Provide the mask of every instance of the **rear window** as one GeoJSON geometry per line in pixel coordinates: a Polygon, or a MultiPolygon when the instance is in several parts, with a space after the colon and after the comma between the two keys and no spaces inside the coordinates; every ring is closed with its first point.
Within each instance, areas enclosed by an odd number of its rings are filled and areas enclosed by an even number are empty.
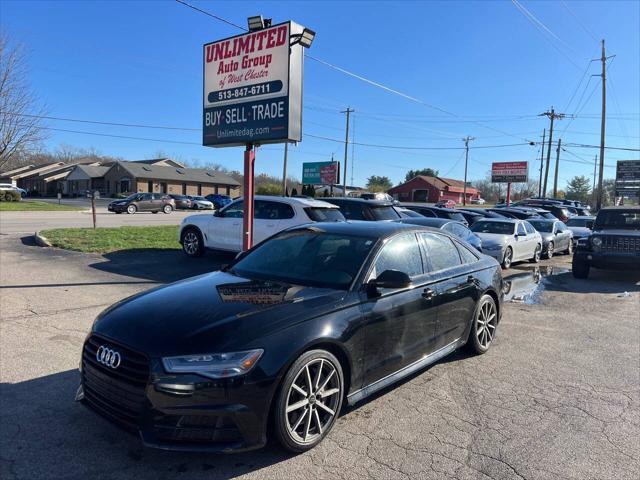
{"type": "Polygon", "coordinates": [[[448,214],[450,219],[464,223],[468,223],[465,217],[460,213],[456,212],[448,214]]]}
{"type": "Polygon", "coordinates": [[[389,206],[384,207],[375,207],[371,208],[371,213],[375,220],[395,220],[401,217],[400,216],[393,207],[389,206]]]}
{"type": "Polygon", "coordinates": [[[565,222],[567,226],[572,227],[586,227],[588,222],[592,223],[593,221],[594,220],[588,219],[571,218],[566,222],[565,222]]]}
{"type": "Polygon", "coordinates": [[[509,222],[489,221],[479,221],[472,226],[471,231],[478,233],[486,233],[499,234],[514,235],[514,224],[509,222]]]}
{"type": "Polygon", "coordinates": [[[325,222],[344,221],[345,219],[341,212],[339,208],[311,207],[303,209],[309,218],[311,220],[315,222],[325,222]]]}
{"type": "Polygon", "coordinates": [[[551,233],[553,230],[553,222],[541,221],[530,220],[529,222],[536,230],[540,232],[551,233]]]}

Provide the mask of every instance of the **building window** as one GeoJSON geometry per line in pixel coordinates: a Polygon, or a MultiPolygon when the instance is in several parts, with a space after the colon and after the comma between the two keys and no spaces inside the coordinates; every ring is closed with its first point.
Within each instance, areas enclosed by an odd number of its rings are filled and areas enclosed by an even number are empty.
{"type": "Polygon", "coordinates": [[[147,191],[149,192],[153,192],[153,183],[152,181],[148,181],[147,187],[147,191]]]}
{"type": "Polygon", "coordinates": [[[120,189],[120,193],[126,193],[131,191],[131,182],[130,178],[125,177],[120,179],[119,185],[120,189]]]}

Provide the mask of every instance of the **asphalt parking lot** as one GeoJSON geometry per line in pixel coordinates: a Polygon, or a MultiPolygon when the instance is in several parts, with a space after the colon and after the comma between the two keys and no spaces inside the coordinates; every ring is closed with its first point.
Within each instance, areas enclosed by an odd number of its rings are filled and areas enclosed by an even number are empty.
{"type": "Polygon", "coordinates": [[[202,259],[188,260],[178,251],[143,252],[93,255],[34,247],[31,238],[8,231],[0,237],[0,474],[1,479],[103,478],[161,479],[165,478],[348,479],[444,478],[467,479],[637,479],[640,475],[640,273],[594,272],[590,280],[575,280],[569,271],[569,257],[561,256],[541,263],[544,276],[532,274],[533,265],[521,263],[507,273],[513,280],[513,302],[507,303],[496,341],[488,353],[480,357],[455,354],[345,412],[327,439],[312,451],[294,457],[273,444],[256,452],[228,456],[143,450],[138,441],[73,401],[78,382],[77,368],[83,340],[95,316],[107,306],[131,294],[165,283],[215,269],[229,259],[209,254],[202,259]]]}

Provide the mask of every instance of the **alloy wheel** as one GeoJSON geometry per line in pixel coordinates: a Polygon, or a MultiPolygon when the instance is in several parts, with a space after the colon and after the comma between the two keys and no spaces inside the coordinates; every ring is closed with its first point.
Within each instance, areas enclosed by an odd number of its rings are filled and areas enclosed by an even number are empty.
{"type": "Polygon", "coordinates": [[[305,364],[298,372],[289,390],[286,401],[286,425],[289,435],[295,442],[303,445],[313,443],[329,428],[337,415],[342,393],[338,376],[335,366],[329,361],[323,358],[316,358],[305,364]]]}
{"type": "Polygon", "coordinates": [[[547,258],[552,258],[554,253],[554,243],[552,242],[550,242],[547,249],[547,258]]]}
{"type": "Polygon", "coordinates": [[[183,248],[185,252],[189,255],[194,255],[198,252],[199,244],[199,239],[197,234],[193,231],[189,231],[184,235],[183,242],[183,248]]]}
{"type": "Polygon", "coordinates": [[[507,269],[509,268],[512,262],[512,251],[509,247],[507,249],[504,256],[503,263],[504,268],[507,269]]]}
{"type": "Polygon", "coordinates": [[[495,307],[493,303],[489,301],[484,302],[478,311],[476,319],[476,333],[478,342],[483,349],[488,349],[494,337],[497,324],[497,315],[495,307]]]}

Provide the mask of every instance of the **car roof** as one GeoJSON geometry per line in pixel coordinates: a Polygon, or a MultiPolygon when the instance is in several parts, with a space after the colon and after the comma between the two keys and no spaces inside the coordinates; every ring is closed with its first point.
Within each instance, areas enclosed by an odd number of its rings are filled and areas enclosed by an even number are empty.
{"type": "Polygon", "coordinates": [[[370,199],[347,197],[319,197],[318,201],[321,200],[327,202],[343,202],[356,203],[368,205],[373,207],[394,206],[394,202],[387,200],[370,199]]]}
{"type": "Polygon", "coordinates": [[[615,211],[618,210],[622,211],[631,210],[640,210],[640,206],[616,206],[612,207],[606,207],[601,210],[611,211],[615,211]]]}
{"type": "MultiPolygon", "coordinates": [[[[255,195],[253,200],[270,201],[275,201],[284,203],[292,205],[299,205],[303,207],[330,208],[339,208],[335,205],[327,202],[320,199],[316,199],[311,197],[307,197],[303,198],[297,197],[272,196],[266,195],[255,195]]],[[[243,198],[239,198],[240,201],[243,198]]]]}
{"type": "Polygon", "coordinates": [[[550,223],[559,222],[559,220],[558,219],[538,218],[533,218],[525,220],[532,223],[550,223]]]}
{"type": "Polygon", "coordinates": [[[456,210],[457,209],[451,208],[437,207],[433,205],[431,205],[420,203],[406,203],[402,202],[401,201],[400,206],[408,208],[412,207],[423,208],[429,208],[427,209],[448,213],[455,212],[456,210]]]}
{"type": "Polygon", "coordinates": [[[501,219],[495,218],[485,218],[481,220],[477,221],[480,222],[485,222],[506,223],[516,223],[521,222],[524,220],[514,218],[510,218],[504,217],[506,218],[499,218],[501,219]]]}
{"type": "Polygon", "coordinates": [[[450,223],[457,223],[463,225],[462,223],[450,219],[429,217],[425,217],[421,218],[417,217],[411,217],[409,218],[404,218],[396,221],[403,223],[415,225],[435,227],[440,228],[444,225],[450,223]]]}
{"type": "Polygon", "coordinates": [[[595,216],[579,215],[581,216],[574,216],[569,219],[570,220],[574,219],[583,220],[591,220],[595,219],[595,216]]]}
{"type": "Polygon", "coordinates": [[[417,225],[406,224],[394,221],[386,222],[362,221],[346,221],[344,222],[320,222],[293,227],[288,231],[295,230],[318,229],[327,233],[364,236],[378,238],[386,238],[398,232],[408,231],[424,230],[428,228],[417,225]]]}

